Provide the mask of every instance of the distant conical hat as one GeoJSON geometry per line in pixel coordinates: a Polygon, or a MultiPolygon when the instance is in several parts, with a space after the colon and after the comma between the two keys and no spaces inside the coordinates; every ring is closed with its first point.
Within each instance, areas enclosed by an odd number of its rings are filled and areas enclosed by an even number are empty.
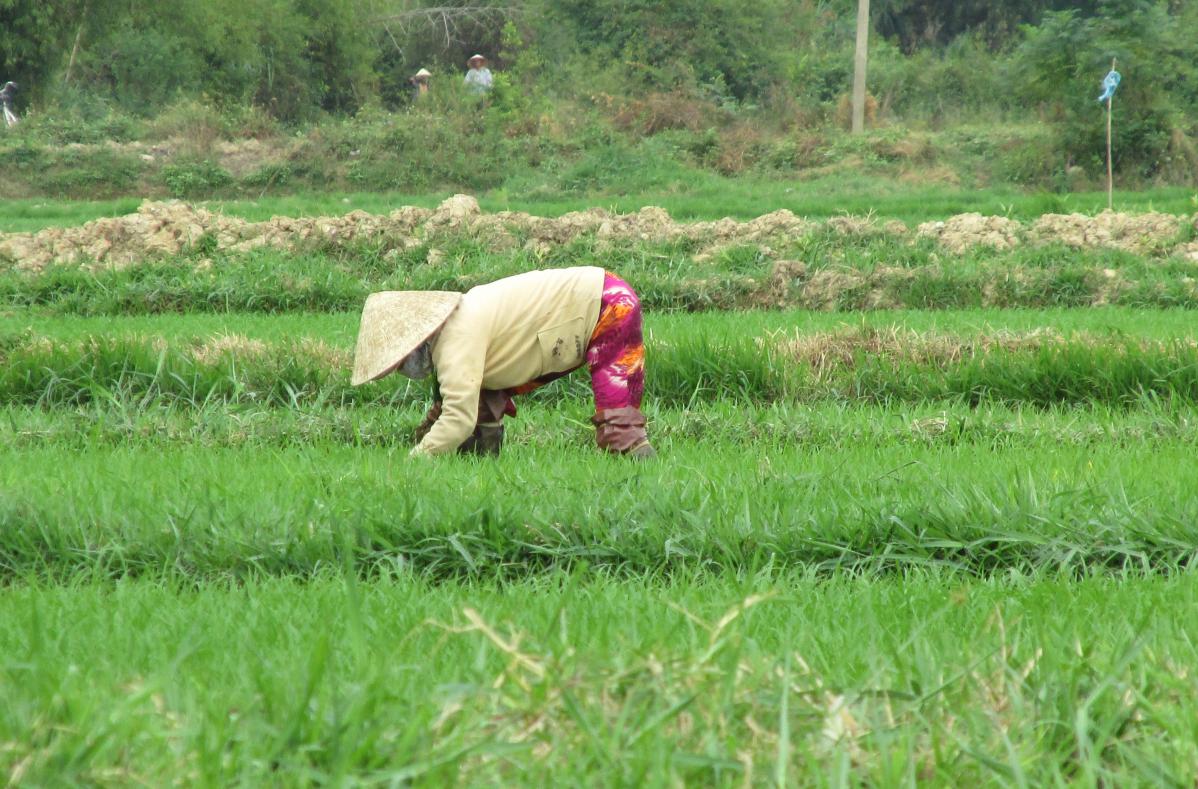
{"type": "Polygon", "coordinates": [[[440,328],[462,299],[462,293],[438,291],[385,291],[369,294],[363,309],[355,352],[353,373],[351,383],[356,386],[379,378],[391,372],[414,350],[440,328]]]}
{"type": "Polygon", "coordinates": [[[426,68],[422,68],[414,74],[415,77],[431,77],[431,73],[426,68]]]}

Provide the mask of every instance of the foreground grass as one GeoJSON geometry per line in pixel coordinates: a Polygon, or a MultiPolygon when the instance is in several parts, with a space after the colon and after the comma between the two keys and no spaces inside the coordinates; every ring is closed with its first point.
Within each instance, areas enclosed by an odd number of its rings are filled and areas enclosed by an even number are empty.
{"type": "MultiPolygon", "coordinates": [[[[1043,449],[1061,446],[1123,446],[1198,442],[1198,408],[1146,401],[1135,408],[1096,405],[1086,406],[972,405],[962,402],[895,403],[881,406],[850,403],[762,404],[732,400],[699,401],[684,409],[663,408],[652,402],[645,406],[656,443],[692,440],[737,447],[799,445],[813,451],[857,447],[950,446],[965,444],[981,447],[1043,449]]],[[[257,405],[232,407],[215,401],[197,406],[157,401],[97,401],[76,408],[0,407],[0,444],[16,449],[54,447],[79,450],[135,446],[145,449],[169,446],[279,448],[331,446],[394,448],[412,440],[413,430],[423,417],[428,402],[417,398],[404,405],[305,406],[282,408],[257,405]]],[[[591,443],[590,402],[581,396],[549,403],[540,398],[519,399],[519,416],[506,422],[508,446],[561,447],[563,441],[581,446],[591,443]]]]}
{"type": "MultiPolygon", "coordinates": [[[[595,452],[583,375],[522,401],[503,458],[410,461],[405,453],[428,391],[396,382],[350,391],[345,364],[356,331],[359,290],[369,283],[413,281],[373,260],[310,255],[197,273],[188,259],[112,276],[60,274],[0,281],[8,305],[0,320],[0,776],[14,785],[127,784],[859,784],[1184,785],[1198,778],[1196,627],[1198,366],[1189,311],[1101,310],[649,314],[651,431],[662,457],[640,465],[595,452]]],[[[1047,272],[1049,301],[1088,298],[1086,271],[1111,264],[1135,275],[1160,304],[1185,295],[1186,268],[1169,261],[1083,254],[1080,266],[1058,250],[1018,259],[1023,270],[1047,272]]],[[[635,262],[657,307],[715,304],[766,268],[753,250],[733,251],[711,264],[717,285],[695,297],[693,277],[652,249],[635,262]]],[[[523,261],[464,252],[428,276],[461,286],[523,261]]],[[[848,265],[867,271],[892,247],[850,244],[848,265]]],[[[1001,257],[958,261],[964,274],[1011,264],[1001,257]]],[[[970,274],[934,305],[966,298],[970,274]]]]}
{"type": "Polygon", "coordinates": [[[800,574],[691,581],[614,580],[584,568],[512,584],[431,585],[400,572],[366,585],[335,569],[305,582],[267,579],[196,587],[156,581],[58,585],[23,583],[0,588],[0,773],[16,784],[396,784],[529,784],[798,783],[812,785],[945,783],[1187,785],[1193,781],[1198,747],[1191,714],[1198,698],[1192,667],[1198,659],[1198,581],[1195,576],[973,581],[936,571],[914,571],[899,579],[813,579],[800,574]]]}

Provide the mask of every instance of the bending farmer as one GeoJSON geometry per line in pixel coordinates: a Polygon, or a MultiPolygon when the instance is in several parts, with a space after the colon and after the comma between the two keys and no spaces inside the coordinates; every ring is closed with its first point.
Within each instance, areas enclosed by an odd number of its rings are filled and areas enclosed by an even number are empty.
{"type": "Polygon", "coordinates": [[[593,419],[598,445],[606,451],[646,458],[655,454],[647,438],[641,406],[644,377],[641,309],[637,295],[625,281],[598,267],[581,267],[524,273],[471,289],[466,294],[438,291],[393,291],[370,294],[364,307],[356,348],[352,384],[359,385],[397,371],[414,380],[435,373],[439,395],[417,433],[420,440],[412,455],[435,455],[456,451],[498,454],[503,440],[503,417],[517,415],[512,396],[529,392],[586,364],[590,371],[596,409],[593,419]]]}

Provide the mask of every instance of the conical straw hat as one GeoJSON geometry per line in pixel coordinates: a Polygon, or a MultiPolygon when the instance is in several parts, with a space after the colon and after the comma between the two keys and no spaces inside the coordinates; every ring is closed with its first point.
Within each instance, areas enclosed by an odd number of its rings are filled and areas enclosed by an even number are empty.
{"type": "Polygon", "coordinates": [[[383,291],[369,295],[364,305],[355,352],[353,373],[351,383],[356,386],[379,378],[391,372],[415,349],[439,328],[455,309],[462,297],[462,293],[438,291],[383,291]]]}

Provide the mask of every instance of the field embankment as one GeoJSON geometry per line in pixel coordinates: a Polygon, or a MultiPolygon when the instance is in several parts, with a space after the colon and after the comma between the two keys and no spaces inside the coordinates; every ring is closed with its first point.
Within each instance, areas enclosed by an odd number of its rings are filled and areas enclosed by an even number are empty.
{"type": "Polygon", "coordinates": [[[597,209],[550,218],[515,212],[483,213],[474,199],[458,195],[434,209],[403,207],[383,216],[356,212],[340,217],[282,218],[251,222],[178,203],[144,204],[137,213],[81,225],[0,236],[0,298],[14,306],[33,306],[67,314],[209,311],[353,310],[374,289],[460,289],[533,267],[602,264],[634,279],[648,308],[695,310],[791,306],[817,310],[1074,306],[1116,304],[1134,306],[1194,306],[1198,301],[1196,219],[1167,214],[1046,215],[1026,223],[997,216],[963,215],[910,227],[902,222],[845,216],[814,222],[783,210],[745,221],[677,222],[659,208],[621,215],[597,209]]]}

